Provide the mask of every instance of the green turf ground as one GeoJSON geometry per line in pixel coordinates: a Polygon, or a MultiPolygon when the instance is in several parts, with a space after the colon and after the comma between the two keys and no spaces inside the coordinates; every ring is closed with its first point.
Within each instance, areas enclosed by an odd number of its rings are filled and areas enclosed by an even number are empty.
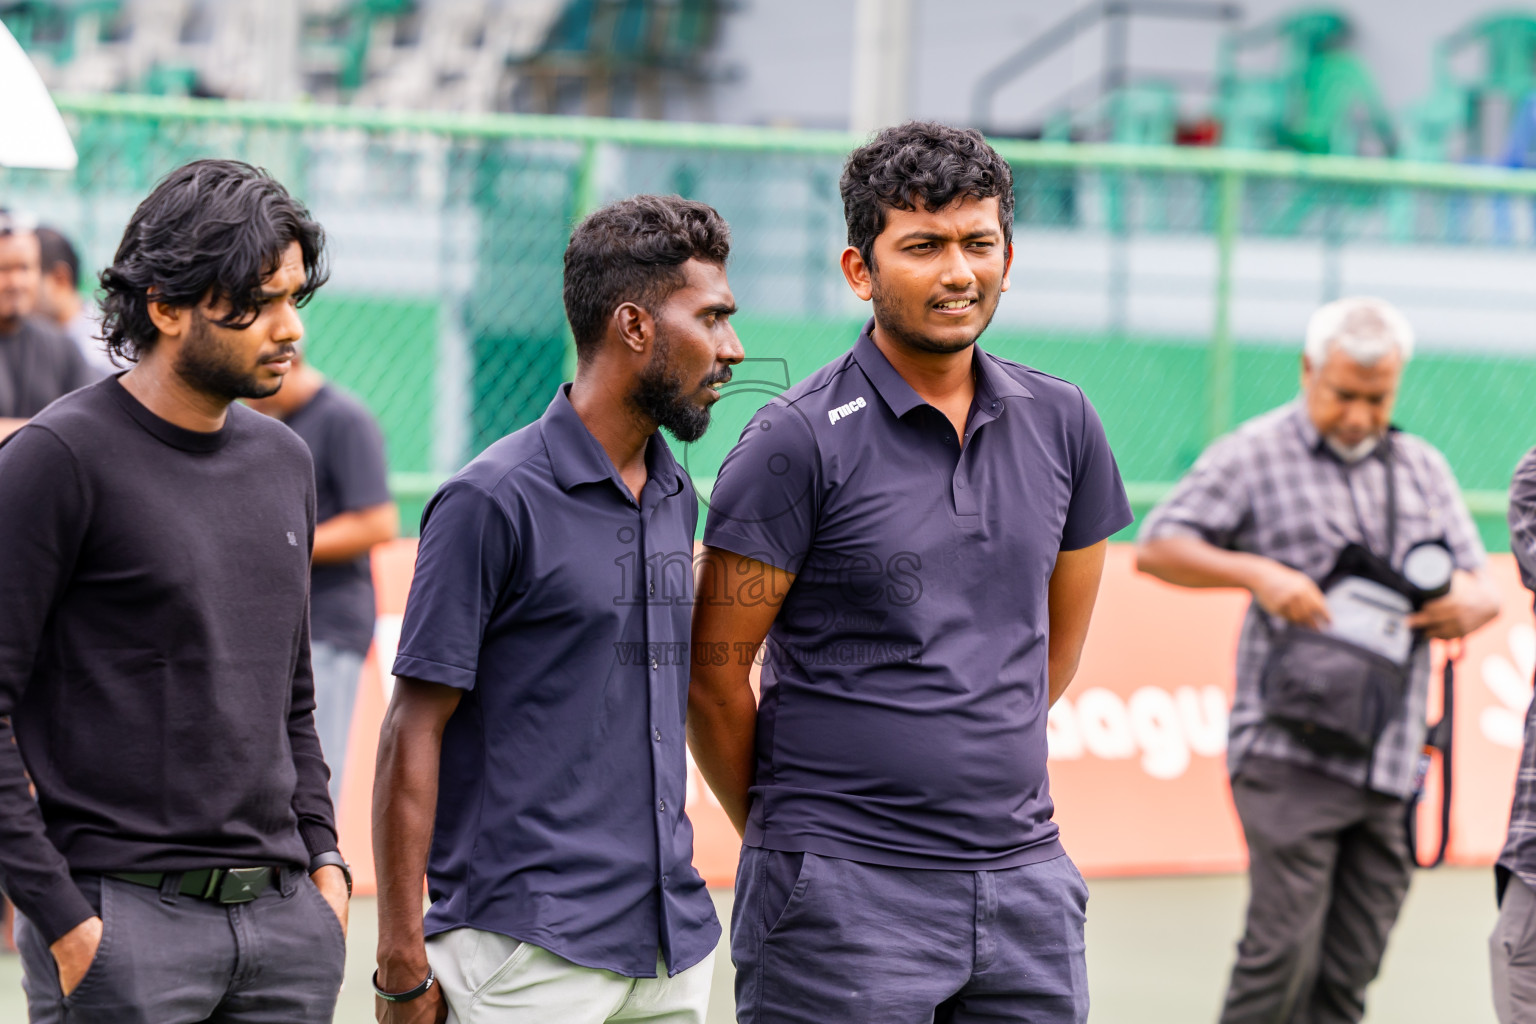
{"type": "MultiPolygon", "coordinates": [[[[1091,882],[1088,945],[1093,1024],[1203,1024],[1214,1021],[1240,922],[1246,884],[1238,875],[1182,878],[1099,880],[1091,882]]],[[[1419,874],[1389,950],[1381,978],[1371,991],[1367,1024],[1494,1024],[1489,993],[1486,940],[1494,921],[1491,872],[1483,870],[1444,870],[1419,874]]],[[[348,974],[336,1020],[340,1024],[365,1024],[373,1019],[368,987],[376,936],[373,900],[361,899],[354,903],[348,974]]],[[[9,1024],[26,1020],[15,957],[0,958],[0,1023],[9,1024]]],[[[715,992],[709,1024],[731,1024],[731,969],[723,947],[718,957],[715,992]]],[[[723,921],[729,914],[730,892],[715,893],[723,921]]]]}

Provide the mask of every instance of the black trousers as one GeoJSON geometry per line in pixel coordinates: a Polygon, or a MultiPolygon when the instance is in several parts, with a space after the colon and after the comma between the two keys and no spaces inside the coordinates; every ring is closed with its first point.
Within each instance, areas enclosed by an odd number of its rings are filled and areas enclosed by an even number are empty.
{"type": "Polygon", "coordinates": [[[79,985],[66,997],[61,994],[56,964],[41,934],[20,914],[16,925],[31,1023],[37,1024],[326,1024],[332,1020],[345,964],[345,942],[338,919],[308,877],[298,869],[286,869],[280,883],[245,904],[221,905],[109,878],[82,876],[77,881],[104,921],[103,937],[95,959],[79,985]]]}
{"type": "Polygon", "coordinates": [[[1250,898],[1245,927],[1221,1017],[1221,1024],[1355,1024],[1364,1017],[1364,990],[1377,974],[1389,935],[1407,892],[1412,870],[1405,839],[1405,802],[1278,760],[1249,757],[1233,782],[1234,800],[1249,847],[1250,898]]]}

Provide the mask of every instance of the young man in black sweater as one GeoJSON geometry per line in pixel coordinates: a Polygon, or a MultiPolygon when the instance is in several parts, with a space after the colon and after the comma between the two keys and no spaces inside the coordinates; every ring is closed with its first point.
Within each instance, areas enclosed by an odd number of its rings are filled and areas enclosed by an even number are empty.
{"type": "Polygon", "coordinates": [[[133,367],[51,404],[0,448],[0,809],[0,882],[16,904],[26,992],[32,1022],[329,1022],[343,971],[349,877],[338,853],[325,767],[313,725],[307,600],[316,492],[309,451],[288,429],[232,401],[278,390],[302,331],[297,308],[325,279],[322,230],[276,181],[243,163],[200,160],[169,175],[136,211],[103,281],[106,343],[133,367]]]}

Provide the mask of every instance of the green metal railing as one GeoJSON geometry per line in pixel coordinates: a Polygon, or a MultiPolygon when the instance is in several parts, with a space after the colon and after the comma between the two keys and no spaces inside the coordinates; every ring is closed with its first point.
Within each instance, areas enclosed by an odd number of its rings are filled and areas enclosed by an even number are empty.
{"type": "MultiPolygon", "coordinates": [[[[732,278],[747,355],[784,364],[772,376],[799,379],[847,347],[865,312],[844,292],[835,264],[843,239],[836,183],[844,155],[863,140],[843,133],[560,117],[467,116],[108,95],[61,97],[83,158],[74,175],[0,171],[0,203],[30,208],[84,239],[91,264],[106,263],[129,211],[161,174],[196,155],[236,156],[264,164],[309,202],[333,239],[335,276],[307,317],[315,363],[368,400],[384,422],[398,493],[413,504],[486,442],[535,418],[570,365],[559,292],[560,259],[569,225],[604,201],[638,191],[678,192],[713,203],[733,226],[732,278]]],[[[1424,355],[1407,371],[1399,418],[1446,450],[1492,545],[1502,545],[1503,490],[1516,457],[1536,441],[1536,411],[1525,397],[1536,384],[1536,293],[1520,280],[1536,281],[1536,172],[1216,149],[1098,146],[999,140],[994,145],[1016,170],[1016,284],[983,344],[1082,385],[1100,410],[1138,507],[1156,500],[1212,436],[1292,395],[1305,312],[1360,280],[1398,300],[1419,326],[1424,355]],[[1285,268],[1299,260],[1324,265],[1316,283],[1296,285],[1285,268]],[[1394,284],[1398,266],[1427,277],[1433,287],[1394,284]]],[[[747,393],[687,455],[690,470],[705,484],[763,394],[747,393]]]]}

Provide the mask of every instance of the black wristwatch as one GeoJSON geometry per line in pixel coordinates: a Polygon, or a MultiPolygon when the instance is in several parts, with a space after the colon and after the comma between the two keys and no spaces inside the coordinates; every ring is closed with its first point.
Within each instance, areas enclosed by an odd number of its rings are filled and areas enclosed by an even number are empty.
{"type": "Polygon", "coordinates": [[[343,874],[346,882],[348,898],[352,897],[353,881],[349,866],[345,860],[338,851],[330,851],[314,856],[309,863],[308,872],[311,876],[323,866],[332,865],[339,867],[343,874]]]}

